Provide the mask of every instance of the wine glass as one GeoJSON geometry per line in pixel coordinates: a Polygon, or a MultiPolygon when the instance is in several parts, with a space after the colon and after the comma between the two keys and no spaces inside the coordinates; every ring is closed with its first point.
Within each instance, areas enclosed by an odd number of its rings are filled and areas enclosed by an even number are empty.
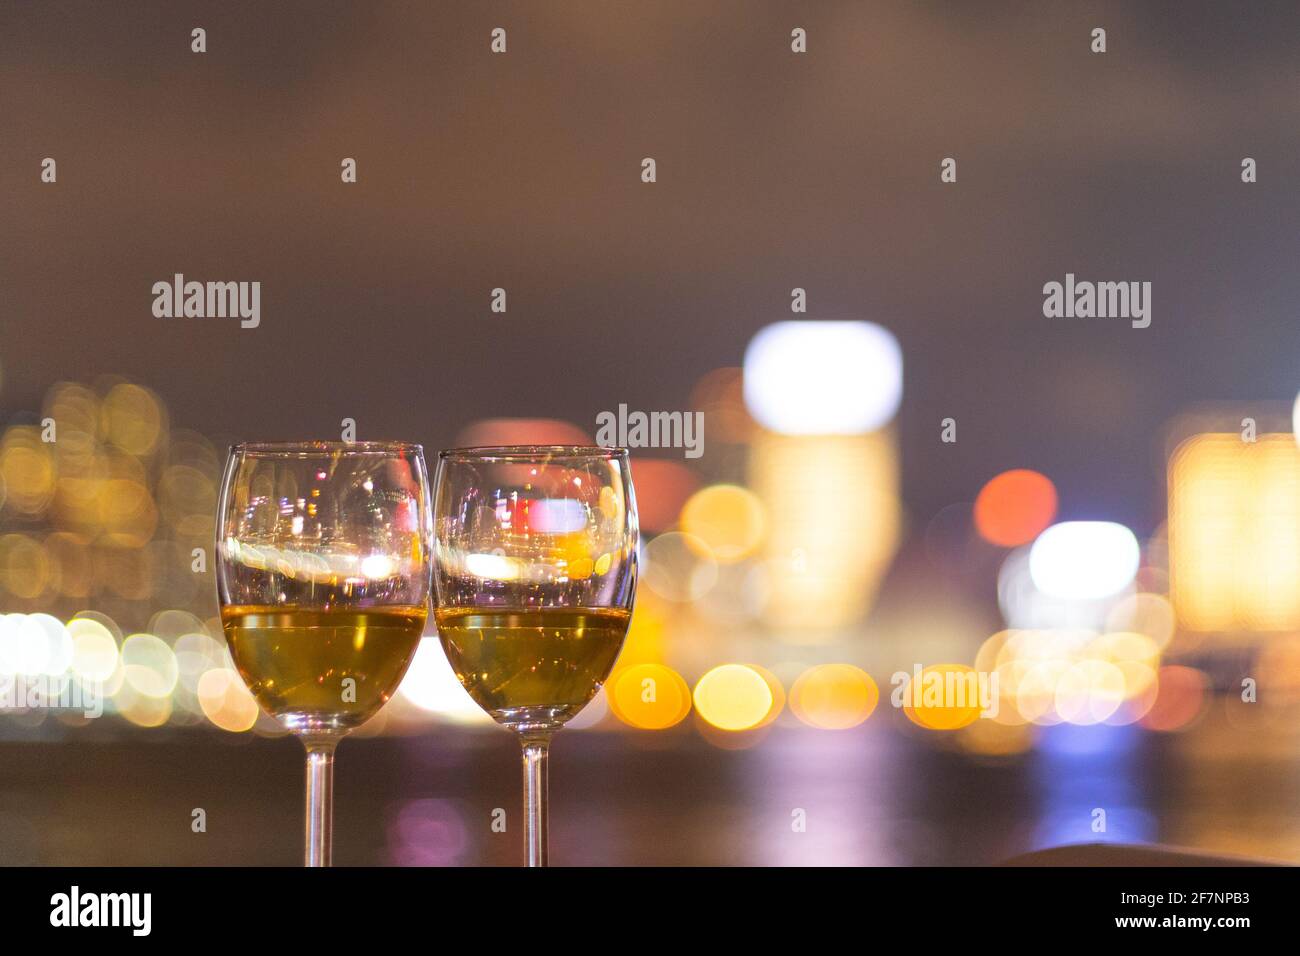
{"type": "Polygon", "coordinates": [[[440,454],[435,489],[435,617],[440,640],[462,686],[489,715],[518,735],[523,749],[527,865],[547,865],[547,766],[550,737],[594,697],[614,666],[628,629],[636,584],[638,526],[627,450],[577,446],[515,446],[448,450],[440,454]]]}
{"type": "Polygon", "coordinates": [[[302,741],[307,751],[305,866],[329,866],[332,852],[332,791],[334,751],[342,737],[374,715],[395,691],[417,649],[426,621],[431,581],[431,518],[426,467],[420,445],[374,442],[242,443],[231,448],[222,484],[217,525],[217,581],[222,623],[233,662],[260,706],[302,741]]]}

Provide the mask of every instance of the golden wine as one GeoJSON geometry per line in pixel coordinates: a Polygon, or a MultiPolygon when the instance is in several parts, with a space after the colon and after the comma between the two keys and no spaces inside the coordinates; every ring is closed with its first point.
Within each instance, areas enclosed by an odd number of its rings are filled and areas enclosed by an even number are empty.
{"type": "Polygon", "coordinates": [[[426,609],[418,607],[349,608],[322,610],[305,608],[237,605],[221,608],[223,626],[235,666],[262,708],[274,716],[301,726],[339,729],[356,727],[372,717],[396,690],[418,646],[426,620],[426,609]]]}
{"type": "Polygon", "coordinates": [[[612,608],[445,608],[434,611],[439,636],[456,675],[471,697],[495,718],[505,723],[518,719],[544,719],[562,722],[574,716],[591,700],[610,673],[622,646],[630,619],[630,611],[612,608]]]}

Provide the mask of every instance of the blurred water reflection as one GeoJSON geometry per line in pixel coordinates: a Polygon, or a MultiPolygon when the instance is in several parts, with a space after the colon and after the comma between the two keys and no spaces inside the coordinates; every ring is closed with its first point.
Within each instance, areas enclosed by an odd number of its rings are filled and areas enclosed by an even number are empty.
{"type": "Polygon", "coordinates": [[[1033,849],[1083,842],[1143,843],[1158,840],[1158,822],[1145,804],[1151,783],[1139,763],[1143,756],[1143,734],[1133,726],[1062,724],[1045,729],[1033,773],[1041,798],[1040,821],[1035,831],[1033,849]]]}
{"type": "Polygon", "coordinates": [[[750,821],[743,843],[751,848],[749,862],[760,865],[853,865],[868,861],[879,864],[907,863],[907,857],[894,846],[890,809],[900,807],[894,779],[903,767],[891,750],[896,738],[879,733],[794,733],[778,734],[753,752],[755,766],[748,770],[745,786],[752,794],[741,815],[750,821]]]}
{"type": "MultiPolygon", "coordinates": [[[[1300,862],[1300,758],[1281,743],[1224,746],[1235,738],[1218,710],[1186,735],[1156,736],[1134,727],[1047,727],[1041,748],[1019,757],[991,759],[933,747],[925,736],[896,733],[881,722],[836,733],[776,725],[752,748],[720,751],[692,733],[572,734],[556,746],[552,827],[556,863],[685,865],[984,864],[1046,846],[1085,841],[1153,841],[1300,862]],[[1106,832],[1091,831],[1097,807],[1106,810],[1106,832]],[[806,812],[804,833],[794,827],[796,809],[806,812]]],[[[202,732],[137,731],[135,741],[93,740],[93,729],[58,747],[9,741],[0,744],[0,759],[9,770],[0,786],[0,862],[12,864],[111,865],[296,864],[300,840],[299,766],[294,741],[220,737],[202,732]],[[190,832],[193,808],[207,810],[208,832],[190,832]]],[[[514,742],[492,727],[446,734],[348,741],[340,752],[336,858],[343,865],[515,865],[519,791],[514,742]],[[493,832],[496,810],[503,810],[506,832],[493,832]]]]}
{"type": "Polygon", "coordinates": [[[462,862],[470,843],[463,808],[451,801],[431,799],[417,799],[404,802],[389,810],[388,844],[391,864],[402,866],[440,866],[455,865],[462,862]]]}

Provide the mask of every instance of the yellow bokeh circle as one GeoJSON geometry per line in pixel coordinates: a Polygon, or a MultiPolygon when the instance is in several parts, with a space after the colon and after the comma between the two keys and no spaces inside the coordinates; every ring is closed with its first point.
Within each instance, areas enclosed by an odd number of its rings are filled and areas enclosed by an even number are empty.
{"type": "Polygon", "coordinates": [[[868,673],[852,665],[841,663],[832,663],[812,667],[797,678],[790,690],[789,701],[790,709],[801,722],[817,728],[831,730],[843,730],[859,725],[871,715],[878,704],[879,694],[878,686],[868,673]]]}
{"type": "Polygon", "coordinates": [[[904,713],[915,723],[924,728],[934,730],[955,730],[968,726],[978,719],[982,710],[978,690],[978,673],[970,666],[958,664],[938,664],[922,669],[919,681],[914,677],[904,688],[904,713]]]}
{"type": "Polygon", "coordinates": [[[689,714],[692,704],[691,691],[685,680],[673,669],[658,663],[642,663],[620,670],[606,685],[609,706],[617,718],[633,727],[650,730],[663,730],[678,724],[689,714]]]}
{"type": "Polygon", "coordinates": [[[766,520],[763,505],[752,492],[739,486],[723,484],[707,487],[694,493],[683,506],[681,514],[681,529],[707,546],[707,554],[723,564],[738,562],[753,553],[761,542],[766,532],[766,520]]]}
{"type": "Polygon", "coordinates": [[[714,668],[703,675],[696,684],[694,695],[695,708],[703,719],[716,728],[728,731],[741,731],[755,728],[763,724],[776,703],[770,686],[764,676],[752,667],[742,664],[725,664],[714,668]]]}

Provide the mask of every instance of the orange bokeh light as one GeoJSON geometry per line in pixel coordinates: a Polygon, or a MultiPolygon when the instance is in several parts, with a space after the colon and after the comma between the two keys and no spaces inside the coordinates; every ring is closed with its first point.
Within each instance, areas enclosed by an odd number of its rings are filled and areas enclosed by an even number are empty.
{"type": "Polygon", "coordinates": [[[1157,691],[1154,704],[1141,720],[1141,725],[1147,729],[1166,732],[1182,730],[1190,725],[1201,714],[1209,685],[1206,674],[1192,667],[1177,665],[1167,665],[1160,668],[1157,675],[1157,691]]]}
{"type": "Polygon", "coordinates": [[[981,489],[974,506],[974,521],[979,534],[990,543],[1002,547],[1014,547],[1030,542],[1047,528],[1055,516],[1058,502],[1056,489],[1050,479],[1040,473],[1026,469],[1015,469],[998,474],[981,489]]]}
{"type": "Polygon", "coordinates": [[[461,431],[457,437],[457,444],[464,446],[541,445],[591,445],[592,440],[589,434],[577,425],[562,420],[539,418],[496,418],[477,421],[461,431]]]}
{"type": "Polygon", "coordinates": [[[662,459],[644,459],[636,456],[631,465],[636,494],[640,527],[644,530],[654,532],[662,531],[674,525],[684,503],[699,487],[700,481],[691,470],[679,462],[662,459]]]}
{"type": "Polygon", "coordinates": [[[936,664],[922,669],[919,686],[913,688],[911,679],[905,686],[903,696],[905,716],[922,728],[942,731],[957,730],[970,725],[980,718],[982,710],[976,688],[977,675],[973,668],[960,664],[936,664]]]}

